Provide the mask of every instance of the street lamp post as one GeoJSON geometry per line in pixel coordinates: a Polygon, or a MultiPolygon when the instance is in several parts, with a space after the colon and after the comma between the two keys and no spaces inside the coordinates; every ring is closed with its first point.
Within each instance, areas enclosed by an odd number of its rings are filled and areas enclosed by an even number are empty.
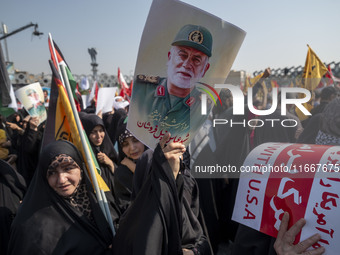
{"type": "Polygon", "coordinates": [[[6,38],[24,30],[30,27],[34,26],[34,30],[32,34],[36,36],[39,36],[43,34],[44,33],[39,32],[38,29],[38,24],[35,24],[31,22],[31,23],[28,24],[13,31],[9,33],[8,34],[7,27],[3,22],[2,25],[3,30],[2,32],[3,36],[0,37],[0,41],[2,40],[6,40],[4,41],[5,46],[6,56],[6,62],[9,62],[9,57],[7,43],[6,38]]]}
{"type": "MultiPolygon", "coordinates": [[[[4,39],[5,50],[6,56],[6,62],[9,62],[9,57],[7,43],[6,37],[4,39]]],[[[2,32],[5,36],[8,34],[7,27],[3,22],[2,25],[3,32],[2,32]]]]}

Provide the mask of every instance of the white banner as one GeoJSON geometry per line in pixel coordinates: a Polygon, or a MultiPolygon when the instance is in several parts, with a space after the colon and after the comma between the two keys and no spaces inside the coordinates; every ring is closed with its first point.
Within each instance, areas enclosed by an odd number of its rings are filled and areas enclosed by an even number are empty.
{"type": "Polygon", "coordinates": [[[111,112],[113,108],[114,99],[117,89],[117,87],[106,87],[102,88],[99,88],[98,93],[96,110],[96,114],[101,111],[102,111],[103,114],[107,112],[111,112]]]}
{"type": "Polygon", "coordinates": [[[301,144],[275,143],[265,143],[255,148],[248,156],[240,169],[241,173],[235,205],[232,219],[236,221],[266,234],[276,237],[281,221],[282,214],[286,211],[290,214],[290,227],[301,218],[305,218],[307,223],[297,237],[296,242],[302,241],[316,233],[321,234],[321,240],[312,247],[322,246],[326,248],[326,254],[337,254],[340,249],[340,222],[337,218],[340,214],[340,203],[339,199],[340,193],[340,146],[332,146],[301,144]]]}

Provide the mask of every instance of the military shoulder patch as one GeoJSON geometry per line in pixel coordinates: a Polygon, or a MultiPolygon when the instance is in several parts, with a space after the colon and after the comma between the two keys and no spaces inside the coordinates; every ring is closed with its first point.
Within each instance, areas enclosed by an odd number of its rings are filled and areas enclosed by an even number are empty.
{"type": "Polygon", "coordinates": [[[139,74],[141,75],[137,75],[137,82],[150,83],[155,84],[159,84],[160,80],[160,77],[158,76],[145,75],[139,74]]]}

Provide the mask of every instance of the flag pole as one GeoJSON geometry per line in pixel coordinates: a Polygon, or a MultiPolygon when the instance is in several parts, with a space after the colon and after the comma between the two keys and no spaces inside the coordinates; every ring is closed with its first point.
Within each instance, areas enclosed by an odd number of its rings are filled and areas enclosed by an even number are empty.
{"type": "Polygon", "coordinates": [[[82,131],[82,126],[79,119],[79,116],[76,110],[73,99],[72,101],[71,99],[73,98],[72,93],[65,68],[63,65],[59,65],[55,50],[54,44],[52,38],[51,33],[49,33],[49,36],[50,44],[52,48],[53,55],[56,62],[55,64],[60,75],[61,81],[63,85],[66,89],[73,114],[75,119],[76,125],[79,131],[81,142],[85,153],[86,159],[88,163],[90,173],[93,183],[95,191],[100,207],[104,213],[105,215],[105,210],[103,204],[103,200],[99,191],[99,188],[97,180],[94,171],[92,167],[91,157],[87,147],[85,144],[86,144],[83,132],[82,131]]]}
{"type": "Polygon", "coordinates": [[[97,179],[95,173],[96,170],[93,167],[92,157],[87,144],[83,131],[82,125],[79,118],[78,112],[74,103],[73,96],[67,74],[66,69],[64,65],[59,65],[54,45],[51,34],[49,32],[49,39],[55,61],[56,66],[62,83],[67,92],[71,108],[76,124],[77,129],[78,129],[84,153],[85,153],[85,159],[87,163],[94,188],[99,205],[104,215],[107,220],[112,231],[113,235],[115,235],[115,230],[112,219],[107,200],[104,192],[100,190],[97,179]]]}
{"type": "Polygon", "coordinates": [[[75,120],[77,128],[78,128],[81,141],[85,153],[86,161],[87,161],[92,181],[95,191],[97,199],[101,209],[105,216],[109,224],[112,231],[113,235],[115,235],[115,231],[112,220],[110,212],[106,198],[104,192],[101,192],[99,188],[97,179],[95,173],[96,170],[93,167],[93,165],[91,159],[91,155],[88,148],[84,134],[82,130],[82,127],[77,110],[76,109],[71,90],[66,71],[65,66],[61,65],[60,66],[65,83],[65,87],[68,95],[71,107],[75,120]]]}
{"type": "Polygon", "coordinates": [[[108,222],[113,234],[114,237],[116,233],[115,230],[111,216],[111,214],[108,204],[105,194],[103,190],[100,190],[100,191],[102,194],[104,205],[105,211],[108,218],[108,222]]]}
{"type": "Polygon", "coordinates": [[[55,64],[60,77],[61,81],[65,88],[65,83],[62,75],[61,70],[59,66],[58,61],[56,54],[54,45],[51,33],[48,34],[49,38],[50,44],[52,48],[53,55],[56,62],[55,64]]]}
{"type": "Polygon", "coordinates": [[[83,134],[80,121],[78,113],[75,108],[74,102],[72,99],[72,93],[71,91],[69,82],[67,78],[66,79],[67,75],[65,68],[65,66],[60,65],[61,70],[64,77],[65,85],[66,90],[68,95],[71,107],[75,120],[77,128],[78,129],[81,141],[85,154],[86,160],[88,164],[91,177],[94,187],[99,204],[104,213],[103,200],[99,191],[99,187],[98,184],[93,167],[90,154],[86,145],[84,134],[83,134]]]}
{"type": "Polygon", "coordinates": [[[71,99],[73,98],[72,93],[65,68],[63,65],[59,65],[55,50],[55,49],[51,34],[49,32],[49,36],[50,44],[52,48],[53,55],[56,62],[55,64],[60,75],[61,81],[63,85],[66,89],[73,114],[75,119],[76,125],[79,131],[81,142],[85,153],[86,159],[88,163],[90,174],[92,179],[99,205],[103,212],[105,213],[105,210],[103,204],[103,200],[99,191],[99,187],[97,181],[92,165],[90,154],[86,145],[84,135],[82,131],[82,126],[79,119],[79,116],[76,110],[73,99],[72,101],[71,99]]]}

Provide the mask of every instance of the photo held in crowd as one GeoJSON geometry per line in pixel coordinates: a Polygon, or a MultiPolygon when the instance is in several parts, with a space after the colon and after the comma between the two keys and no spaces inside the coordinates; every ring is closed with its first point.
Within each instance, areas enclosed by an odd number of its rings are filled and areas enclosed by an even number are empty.
{"type": "MultiPolygon", "coordinates": [[[[338,255],[340,248],[340,175],[340,63],[332,45],[337,38],[319,41],[305,32],[301,51],[299,36],[295,35],[294,45],[283,39],[271,40],[272,35],[284,22],[268,24],[269,10],[275,11],[278,20],[286,7],[293,8],[292,3],[250,4],[224,3],[213,0],[208,5],[190,0],[147,0],[148,5],[133,1],[129,10],[123,9],[124,3],[106,3],[90,4],[86,1],[77,10],[72,6],[73,22],[69,20],[69,9],[57,22],[40,25],[32,23],[15,30],[2,23],[0,33],[0,255],[87,255],[296,255],[338,255]],[[33,68],[42,58],[47,68],[36,75],[19,69],[20,61],[9,46],[22,40],[11,35],[33,28],[32,38],[39,37],[44,43],[28,61],[33,68]],[[72,40],[63,36],[67,33],[66,20],[73,29],[72,40]],[[103,39],[100,31],[107,30],[102,17],[111,25],[110,30],[103,33],[107,40],[103,39]],[[267,13],[266,28],[256,27],[267,13]],[[112,34],[115,42],[107,53],[103,45],[110,44],[112,34]],[[92,30],[92,23],[85,29],[84,17],[99,28],[92,30]],[[127,26],[131,22],[135,28],[142,25],[138,34],[127,26]],[[134,71],[124,67],[127,61],[133,61],[134,71]],[[297,47],[302,57],[297,65],[295,61],[297,47]],[[103,72],[108,65],[112,74],[103,72]],[[249,63],[257,67],[250,71],[249,63]],[[330,60],[328,50],[334,51],[330,60]],[[144,15],[144,23],[138,21],[144,15]],[[218,7],[219,12],[210,11],[218,7]],[[243,17],[235,20],[234,15],[243,17]]],[[[305,27],[302,18],[295,16],[295,10],[285,14],[285,19],[294,19],[294,27],[305,27]]],[[[301,14],[309,18],[315,32],[317,25],[310,15],[321,8],[314,3],[309,3],[310,12],[301,14]]],[[[326,0],[327,8],[338,10],[339,4],[326,0]]],[[[4,9],[18,16],[10,7],[12,3],[4,3],[4,9]]],[[[35,50],[22,42],[28,56],[35,50]]],[[[41,17],[42,13],[27,12],[33,17],[41,17]]],[[[49,4],[39,3],[44,10],[49,4]]],[[[1,7],[0,16],[7,17],[1,7]]]]}

